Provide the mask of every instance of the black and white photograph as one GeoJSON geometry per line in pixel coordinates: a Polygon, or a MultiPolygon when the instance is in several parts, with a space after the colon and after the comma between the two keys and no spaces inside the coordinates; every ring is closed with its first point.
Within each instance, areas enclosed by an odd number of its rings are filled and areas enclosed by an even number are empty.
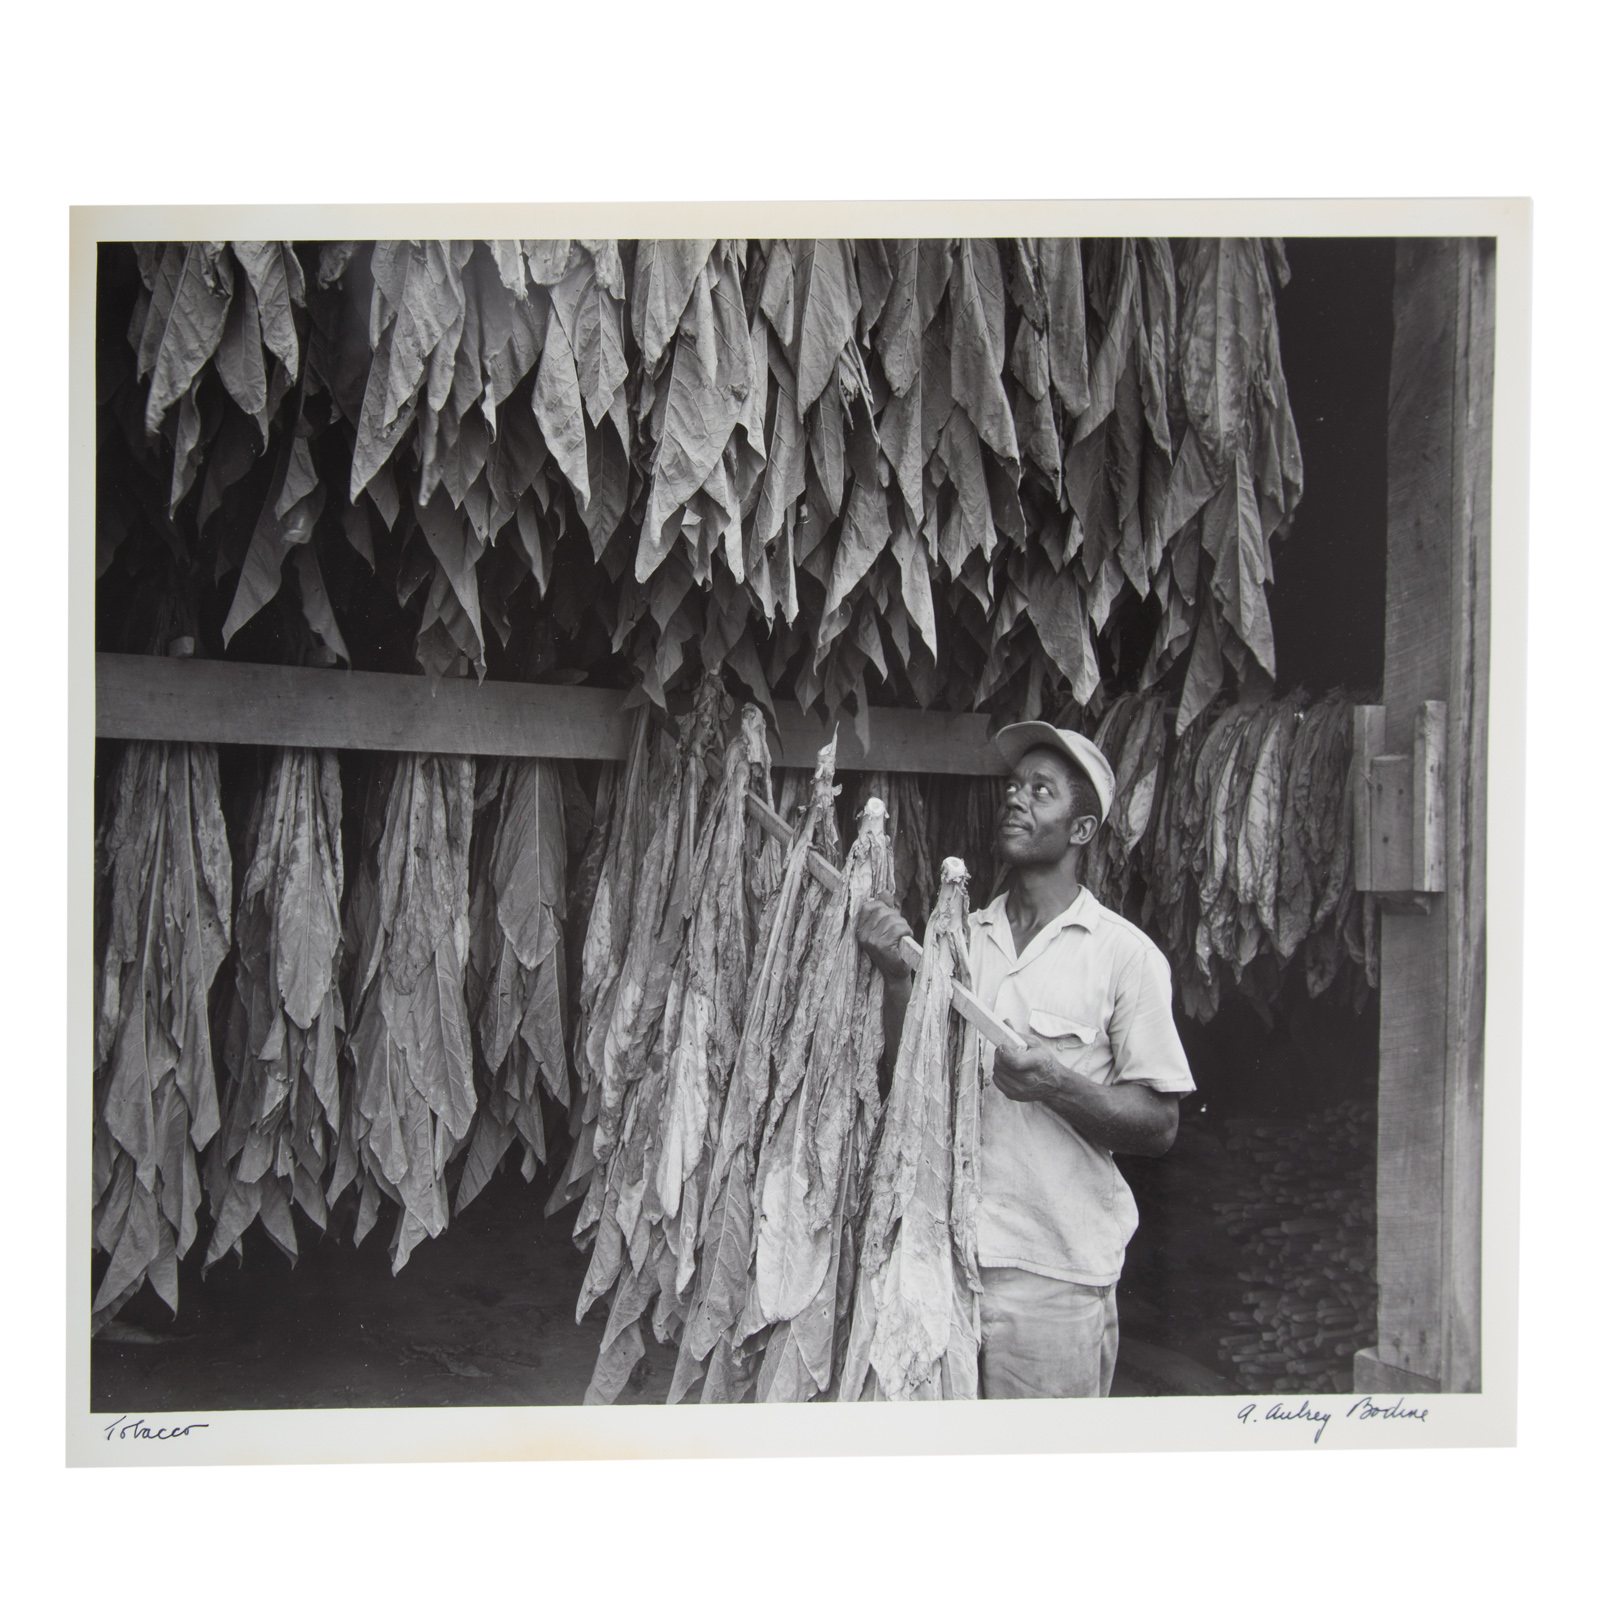
{"type": "Polygon", "coordinates": [[[855,208],[833,235],[754,236],[785,209],[699,208],[723,233],[619,228],[625,208],[504,208],[533,238],[477,238],[470,207],[395,219],[427,237],[387,236],[199,239],[182,212],[76,212],[80,472],[72,539],[92,541],[92,837],[75,838],[77,927],[68,1178],[69,1451],[99,1461],[130,1426],[230,1459],[406,1459],[386,1420],[423,1414],[469,1458],[472,1427],[508,1430],[512,1455],[670,1454],[693,1427],[696,1453],[1153,1448],[1357,1447],[1508,1443],[1514,1429],[1518,996],[1523,622],[1495,610],[1499,574],[1521,595],[1526,509],[1500,479],[1524,441],[1523,341],[1527,207],[1459,204],[1465,228],[1418,202],[1365,227],[1329,206],[1322,229],[1208,232],[1157,207],[1097,232],[1094,206],[998,205],[855,208]]]}

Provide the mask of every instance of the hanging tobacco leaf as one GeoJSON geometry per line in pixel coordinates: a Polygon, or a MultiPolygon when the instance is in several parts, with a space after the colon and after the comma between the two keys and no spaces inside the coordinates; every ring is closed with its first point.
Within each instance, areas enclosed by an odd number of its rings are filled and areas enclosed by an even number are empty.
{"type": "MultiPolygon", "coordinates": [[[[648,1077],[635,1089],[631,1128],[612,1162],[601,1216],[595,1259],[606,1264],[611,1226],[626,1243],[587,1403],[608,1403],[621,1391],[643,1351],[641,1322],[653,1303],[656,1338],[675,1341],[681,1334],[697,1267],[703,1198],[744,1013],[755,918],[748,891],[760,849],[748,826],[747,797],[771,802],[767,751],[761,713],[747,706],[740,734],[726,749],[719,780],[701,821],[685,901],[686,928],[666,980],[666,1006],[648,1077]]],[[[592,1271],[581,1307],[598,1281],[592,1271]]]]}
{"type": "Polygon", "coordinates": [[[702,1201],[701,1246],[691,1304],[687,1305],[669,1400],[679,1401],[702,1379],[702,1403],[741,1399],[755,1378],[760,1352],[745,1345],[765,1325],[750,1295],[750,1272],[755,1244],[755,1181],[773,1084],[793,1019],[797,990],[823,892],[807,868],[812,847],[837,856],[833,779],[834,746],[831,741],[819,754],[808,810],[785,851],[781,880],[763,915],[761,939],[746,989],[744,1018],[702,1201]]]}
{"type": "Polygon", "coordinates": [[[231,931],[232,871],[221,807],[215,753],[211,746],[131,742],[120,758],[96,848],[102,911],[97,932],[96,1063],[93,1189],[95,1242],[110,1258],[92,1305],[95,1330],[107,1323],[147,1280],[175,1313],[178,1301],[177,1262],[195,1242],[201,1190],[195,1157],[218,1132],[219,1113],[207,1007],[210,988],[228,949],[231,931]]]}
{"type": "Polygon", "coordinates": [[[765,1143],[754,1186],[757,1214],[752,1286],[754,1303],[771,1329],[766,1338],[755,1392],[762,1401],[805,1401],[830,1390],[848,1313],[864,1194],[862,1180],[880,1112],[877,1075],[882,1049],[883,983],[855,936],[855,920],[868,899],[895,894],[892,859],[884,827],[888,807],[875,795],[865,802],[857,838],[845,862],[843,887],[829,895],[820,911],[788,1038],[789,1059],[803,1059],[803,1075],[784,1098],[793,1073],[780,1073],[767,1115],[765,1143]]]}
{"type": "Polygon", "coordinates": [[[356,953],[349,994],[353,1025],[347,1043],[352,1066],[340,1119],[341,1138],[328,1203],[355,1181],[359,1196],[356,1243],[371,1230],[384,1197],[397,1202],[401,1211],[391,1243],[392,1268],[397,1274],[422,1238],[435,1237],[446,1227],[445,1166],[468,1136],[476,1103],[463,979],[469,945],[469,851],[472,825],[474,773],[471,758],[406,754],[382,760],[367,797],[361,871],[346,914],[345,940],[356,953]]]}
{"type": "Polygon", "coordinates": [[[952,857],[942,864],[940,891],[909,1000],[882,1127],[868,1182],[869,1200],[861,1240],[849,1336],[839,1387],[840,1400],[977,1398],[978,1280],[976,1249],[978,1072],[976,1049],[969,1048],[966,1024],[951,1015],[951,982],[967,979],[966,868],[952,857]]]}
{"type": "Polygon", "coordinates": [[[237,959],[227,1041],[228,1082],[219,1137],[211,1146],[204,1175],[215,1226],[205,1255],[208,1269],[232,1249],[242,1254],[242,1235],[258,1215],[272,1240],[293,1262],[299,1253],[290,1202],[320,1229],[327,1228],[326,1188],[340,1131],[341,1093],[338,1070],[345,1016],[338,984],[344,875],[340,831],[343,797],[335,752],[287,749],[276,752],[256,801],[246,840],[248,866],[235,923],[237,959]]]}
{"type": "Polygon", "coordinates": [[[457,1182],[455,1205],[458,1211],[476,1198],[514,1142],[522,1146],[521,1173],[530,1182],[547,1155],[539,1086],[562,1108],[571,1100],[565,1038],[566,967],[563,924],[567,906],[565,810],[556,762],[510,759],[500,764],[480,762],[477,790],[497,789],[497,805],[474,890],[471,921],[474,935],[467,976],[468,1002],[488,1079],[479,1101],[466,1161],[457,1182]],[[501,769],[491,775],[481,769],[492,764],[501,769]]]}

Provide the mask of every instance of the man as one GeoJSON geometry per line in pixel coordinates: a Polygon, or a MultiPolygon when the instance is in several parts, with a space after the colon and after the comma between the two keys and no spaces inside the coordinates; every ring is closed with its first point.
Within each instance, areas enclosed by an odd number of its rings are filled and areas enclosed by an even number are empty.
{"type": "MultiPolygon", "coordinates": [[[[1011,768],[997,829],[997,855],[1009,870],[1007,891],[970,917],[970,955],[977,997],[1028,1041],[1026,1050],[993,1050],[993,1080],[983,1096],[978,1254],[982,1282],[980,1376],[985,1398],[1103,1396],[1108,1394],[1119,1341],[1115,1289],[1138,1212],[1111,1154],[1162,1155],[1176,1139],[1179,1097],[1195,1089],[1173,1019],[1169,963],[1143,931],[1101,906],[1078,880],[1081,858],[1115,795],[1113,768],[1089,738],[1039,721],[1002,729],[995,742],[1011,768]]],[[[896,1049],[912,973],[898,949],[910,926],[886,903],[872,902],[858,920],[858,937],[886,978],[885,1027],[890,1052],[896,1049]]]]}

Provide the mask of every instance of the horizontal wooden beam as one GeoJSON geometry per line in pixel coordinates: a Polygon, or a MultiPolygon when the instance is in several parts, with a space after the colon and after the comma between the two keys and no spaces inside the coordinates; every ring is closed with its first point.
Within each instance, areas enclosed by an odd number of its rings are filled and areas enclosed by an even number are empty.
{"type": "MultiPolygon", "coordinates": [[[[937,773],[974,776],[1003,776],[1008,770],[989,738],[989,719],[981,714],[874,708],[870,709],[869,748],[858,740],[853,719],[845,718],[839,724],[835,766],[839,770],[937,773]]],[[[834,731],[792,702],[777,703],[777,729],[771,752],[775,766],[813,768],[818,753],[834,731]]]]}
{"type": "MultiPolygon", "coordinates": [[[[630,718],[623,691],[463,679],[432,680],[418,676],[102,653],[96,659],[96,733],[105,738],[603,760],[626,759],[630,718]]],[[[1006,770],[988,738],[988,719],[982,715],[872,708],[868,748],[863,748],[849,719],[840,725],[836,764],[839,769],[994,775],[1006,770]]],[[[810,768],[831,730],[792,702],[780,703],[772,745],[775,765],[810,768]]]]}
{"type": "Polygon", "coordinates": [[[359,672],[187,659],[101,654],[96,661],[96,732],[101,737],[170,741],[503,756],[534,756],[621,760],[628,754],[622,692],[359,672]]]}

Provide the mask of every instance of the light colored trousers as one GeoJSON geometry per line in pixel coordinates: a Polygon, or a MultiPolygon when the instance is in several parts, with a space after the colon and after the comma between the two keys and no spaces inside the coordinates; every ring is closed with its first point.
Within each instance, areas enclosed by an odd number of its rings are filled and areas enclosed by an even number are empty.
{"type": "Polygon", "coordinates": [[[1094,1286],[1064,1282],[1015,1268],[982,1268],[980,1372],[982,1398],[1067,1397],[1103,1397],[1109,1395],[1119,1340],[1116,1285],[1094,1286]]]}

